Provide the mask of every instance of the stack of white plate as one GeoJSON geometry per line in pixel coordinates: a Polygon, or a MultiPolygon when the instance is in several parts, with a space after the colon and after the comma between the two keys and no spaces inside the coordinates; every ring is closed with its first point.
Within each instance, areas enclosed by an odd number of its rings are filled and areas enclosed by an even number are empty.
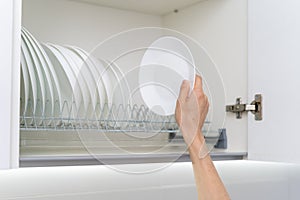
{"type": "MultiPolygon", "coordinates": [[[[29,31],[22,27],[21,52],[21,104],[20,115],[23,116],[23,123],[40,126],[43,125],[64,124],[69,121],[73,125],[77,123],[81,123],[83,119],[103,120],[112,121],[111,127],[121,127],[126,126],[125,120],[130,120],[132,117],[131,96],[131,89],[128,85],[127,78],[115,64],[107,61],[97,59],[85,51],[75,46],[63,46],[55,44],[42,44],[37,41],[29,31]]],[[[180,86],[183,79],[190,79],[191,89],[193,88],[195,73],[194,61],[191,52],[184,42],[175,37],[167,36],[159,38],[155,41],[147,48],[143,57],[139,68],[138,83],[134,88],[138,88],[145,104],[151,111],[160,116],[169,116],[174,114],[175,108],[180,86]]]]}
{"type": "Polygon", "coordinates": [[[85,51],[77,47],[71,46],[64,46],[52,44],[41,44],[24,28],[22,28],[21,53],[21,116],[29,116],[25,123],[46,124],[51,124],[56,119],[61,120],[73,118],[77,119],[88,118],[98,119],[104,115],[104,110],[110,110],[113,104],[117,107],[121,104],[126,103],[123,98],[125,95],[126,91],[116,91],[121,95],[113,95],[113,92],[123,75],[121,71],[117,66],[105,61],[101,61],[90,55],[85,51]]]}

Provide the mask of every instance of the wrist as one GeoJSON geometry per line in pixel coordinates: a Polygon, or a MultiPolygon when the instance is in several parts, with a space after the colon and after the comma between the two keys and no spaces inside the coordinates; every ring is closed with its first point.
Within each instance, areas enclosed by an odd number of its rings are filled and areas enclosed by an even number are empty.
{"type": "Polygon", "coordinates": [[[205,139],[201,131],[199,131],[196,135],[195,137],[188,147],[188,148],[190,155],[191,159],[193,160],[197,159],[198,160],[203,158],[207,156],[209,152],[208,148],[207,150],[205,139]]]}

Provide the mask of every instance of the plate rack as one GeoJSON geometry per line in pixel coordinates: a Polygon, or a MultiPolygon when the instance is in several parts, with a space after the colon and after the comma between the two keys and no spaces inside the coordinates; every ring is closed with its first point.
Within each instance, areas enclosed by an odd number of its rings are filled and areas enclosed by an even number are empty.
{"type": "MultiPolygon", "coordinates": [[[[84,112],[73,103],[64,102],[62,108],[58,102],[54,105],[54,109],[46,110],[51,106],[46,100],[45,111],[41,111],[41,100],[36,101],[35,112],[33,112],[33,103],[29,98],[25,107],[25,101],[21,99],[20,105],[20,141],[21,165],[28,166],[70,165],[64,158],[71,156],[71,161],[81,165],[97,163],[94,159],[90,160],[91,155],[100,159],[106,164],[141,162],[171,162],[182,156],[186,159],[181,160],[185,162],[188,158],[186,154],[187,147],[181,134],[175,119],[174,115],[166,116],[157,115],[144,105],[111,105],[105,104],[102,106],[98,105],[92,109],[84,112]]],[[[211,123],[206,121],[203,128],[203,132],[206,133],[206,143],[212,146],[216,143],[219,137],[218,131],[208,131],[211,123]]]]}
{"type": "MultiPolygon", "coordinates": [[[[41,111],[41,101],[38,100],[36,106],[36,112],[33,111],[33,102],[28,98],[25,111],[25,102],[21,98],[20,121],[20,130],[56,130],[60,131],[67,130],[93,130],[113,132],[118,132],[122,131],[131,132],[168,132],[172,133],[179,132],[177,124],[174,115],[164,116],[157,115],[144,105],[111,105],[105,104],[102,106],[97,104],[95,107],[83,112],[78,109],[74,102],[70,104],[65,101],[61,109],[58,102],[51,111],[41,111]]],[[[45,108],[53,106],[46,103],[45,108]]],[[[207,120],[206,125],[210,124],[207,120]]]]}

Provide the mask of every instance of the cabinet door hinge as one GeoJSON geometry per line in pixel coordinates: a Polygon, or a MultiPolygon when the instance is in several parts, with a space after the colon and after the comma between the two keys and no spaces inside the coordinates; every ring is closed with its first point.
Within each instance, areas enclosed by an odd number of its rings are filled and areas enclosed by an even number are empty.
{"type": "Polygon", "coordinates": [[[251,103],[252,104],[242,104],[241,102],[241,98],[237,98],[236,100],[236,104],[234,105],[227,105],[226,108],[226,112],[231,112],[236,113],[236,118],[238,119],[242,118],[242,113],[251,111],[250,112],[255,115],[255,120],[262,120],[262,96],[261,94],[257,94],[256,93],[255,98],[251,103]]]}

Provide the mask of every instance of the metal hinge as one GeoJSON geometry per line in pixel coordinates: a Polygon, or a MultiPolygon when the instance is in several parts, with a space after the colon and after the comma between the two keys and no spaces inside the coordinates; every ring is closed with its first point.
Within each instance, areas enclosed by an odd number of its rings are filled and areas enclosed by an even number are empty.
{"type": "Polygon", "coordinates": [[[255,120],[262,120],[262,96],[261,94],[257,94],[256,93],[255,98],[249,105],[241,103],[241,98],[237,98],[236,100],[236,104],[234,105],[227,105],[226,108],[226,112],[231,112],[236,113],[236,118],[238,119],[242,118],[242,113],[245,112],[249,112],[249,111],[255,115],[255,120]]]}

